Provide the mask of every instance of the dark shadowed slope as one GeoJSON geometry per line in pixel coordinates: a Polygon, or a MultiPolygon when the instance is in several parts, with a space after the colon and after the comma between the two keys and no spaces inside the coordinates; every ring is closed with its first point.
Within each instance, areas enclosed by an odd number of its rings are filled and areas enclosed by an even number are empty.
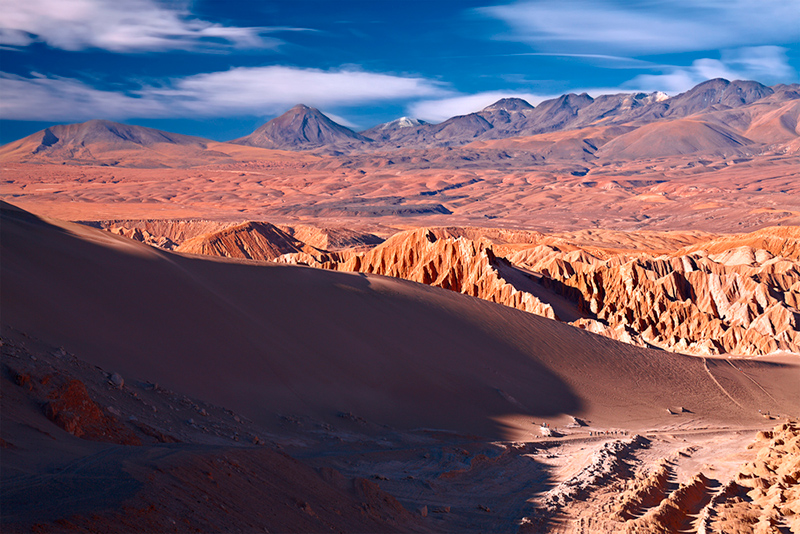
{"type": "Polygon", "coordinates": [[[746,422],[757,419],[757,409],[796,409],[799,403],[794,388],[781,389],[798,378],[798,367],[747,361],[737,363],[772,395],[773,399],[728,364],[629,346],[536,316],[441,289],[384,277],[323,271],[303,267],[182,257],[88,227],[40,219],[4,204],[2,215],[2,323],[64,346],[94,364],[130,376],[156,381],[171,389],[229,407],[264,424],[277,424],[279,414],[300,414],[331,421],[341,412],[350,412],[369,421],[401,428],[433,427],[504,436],[503,422],[516,415],[537,418],[566,413],[633,428],[662,423],[668,406],[685,406],[705,421],[746,422]]]}

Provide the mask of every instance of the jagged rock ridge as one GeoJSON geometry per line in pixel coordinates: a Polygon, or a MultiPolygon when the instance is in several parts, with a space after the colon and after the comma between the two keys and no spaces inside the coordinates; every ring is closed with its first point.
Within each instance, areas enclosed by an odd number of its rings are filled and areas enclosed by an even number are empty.
{"type": "Polygon", "coordinates": [[[178,252],[247,259],[270,261],[283,254],[294,252],[306,252],[319,253],[322,252],[300,241],[273,225],[261,222],[247,222],[232,226],[219,231],[187,240],[175,249],[178,252]]]}
{"type": "Polygon", "coordinates": [[[280,226],[281,230],[306,244],[321,250],[330,251],[339,251],[347,249],[369,248],[378,245],[385,240],[373,234],[358,232],[344,228],[319,227],[308,225],[293,225],[291,226],[280,226]]]}
{"type": "MultiPolygon", "coordinates": [[[[320,256],[297,254],[280,257],[278,261],[311,265],[322,268],[382,274],[442,287],[552,318],[558,318],[551,304],[537,296],[537,284],[573,303],[582,316],[570,321],[575,326],[638,346],[653,346],[672,351],[702,355],[726,354],[761,355],[780,350],[800,352],[800,266],[796,260],[748,246],[724,248],[725,238],[709,242],[710,255],[697,245],[694,252],[657,256],[649,254],[613,254],[601,259],[578,247],[564,253],[553,245],[541,244],[511,253],[505,260],[496,256],[491,244],[481,239],[473,241],[457,234],[466,232],[473,237],[479,229],[431,229],[399,233],[369,252],[320,256]],[[532,272],[527,279],[514,270],[515,265],[532,272]]],[[[749,237],[750,241],[765,244],[774,251],[795,254],[800,229],[779,228],[772,234],[764,229],[749,237]]],[[[544,240],[532,233],[526,240],[544,240]]]]}
{"type": "Polygon", "coordinates": [[[397,234],[373,249],[362,253],[344,253],[314,257],[308,254],[290,254],[277,259],[281,262],[304,264],[327,269],[377,274],[404,279],[451,290],[553,319],[557,317],[552,307],[530,293],[520,290],[507,280],[501,271],[503,260],[496,257],[490,244],[485,241],[474,241],[460,237],[456,238],[440,237],[433,230],[424,228],[397,234]]]}
{"type": "MultiPolygon", "coordinates": [[[[800,352],[800,264],[794,259],[774,255],[768,250],[742,246],[721,250],[722,240],[714,240],[709,247],[717,253],[709,254],[699,245],[692,247],[694,252],[660,256],[642,255],[617,255],[601,260],[583,251],[562,252],[553,247],[542,245],[510,255],[508,261],[544,275],[540,281],[552,290],[565,295],[595,317],[579,320],[574,324],[595,332],[638,344],[648,344],[674,351],[701,354],[720,354],[759,355],[781,350],[800,352]]],[[[782,246],[773,243],[778,250],[796,250],[800,229],[780,229],[785,236],[782,246]]],[[[764,230],[751,239],[764,239],[764,230]]]]}

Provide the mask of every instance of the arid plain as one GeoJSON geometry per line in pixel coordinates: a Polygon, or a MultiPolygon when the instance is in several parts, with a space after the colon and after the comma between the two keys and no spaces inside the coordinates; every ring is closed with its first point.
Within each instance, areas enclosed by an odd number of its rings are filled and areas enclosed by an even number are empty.
{"type": "Polygon", "coordinates": [[[2,518],[4,531],[595,532],[800,532],[800,87],[717,79],[680,94],[565,95],[535,106],[509,98],[471,114],[433,125],[405,118],[356,133],[301,104],[243,138],[224,143],[106,121],[55,126],[0,148],[2,215],[2,518]]]}

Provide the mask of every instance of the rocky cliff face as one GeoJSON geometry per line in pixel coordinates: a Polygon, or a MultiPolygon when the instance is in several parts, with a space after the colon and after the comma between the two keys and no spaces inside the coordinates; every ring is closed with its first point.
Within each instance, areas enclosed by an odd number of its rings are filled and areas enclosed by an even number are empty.
{"type": "Polygon", "coordinates": [[[530,240],[541,242],[497,258],[494,246],[480,236],[480,229],[441,228],[402,232],[368,252],[314,256],[307,254],[282,256],[278,261],[306,264],[329,269],[383,274],[445,288],[555,319],[553,294],[573,304],[580,316],[570,324],[617,340],[641,346],[653,346],[676,352],[704,355],[728,354],[761,355],[780,350],[800,352],[800,268],[797,258],[800,228],[767,229],[745,235],[719,238],[669,254],[613,253],[553,244],[562,241],[531,233],[530,240]]]}
{"type": "Polygon", "coordinates": [[[92,221],[78,221],[85,225],[102,229],[162,248],[172,249],[190,239],[219,231],[229,226],[233,226],[238,223],[198,219],[120,219],[118,220],[92,221]],[[161,242],[174,244],[170,246],[160,245],[161,242]]]}
{"type": "Polygon", "coordinates": [[[728,484],[727,494],[722,497],[729,497],[723,512],[718,518],[712,513],[700,517],[704,524],[709,526],[708,531],[729,531],[738,524],[754,525],[754,532],[770,532],[779,531],[775,526],[783,524],[791,533],[800,531],[800,468],[800,426],[795,420],[777,426],[771,431],[759,432],[758,441],[747,448],[757,449],[756,458],[742,467],[735,480],[728,484]]]}
{"type": "MultiPolygon", "coordinates": [[[[544,244],[508,256],[512,263],[542,274],[541,283],[574,301],[593,317],[576,321],[575,325],[605,335],[637,344],[648,344],[674,351],[698,354],[721,354],[762,355],[778,350],[800,351],[800,298],[800,264],[791,258],[773,255],[770,251],[746,246],[724,249],[722,239],[709,243],[709,248],[718,252],[710,254],[697,245],[692,253],[657,256],[643,255],[615,255],[603,261],[582,251],[562,252],[544,244]]],[[[795,250],[797,238],[786,237],[772,244],[779,250],[795,250]]]]}
{"type": "Polygon", "coordinates": [[[475,241],[461,237],[442,237],[432,230],[424,228],[397,234],[382,244],[367,252],[355,253],[344,253],[314,257],[308,254],[298,254],[283,256],[277,260],[287,263],[298,263],[335,270],[370,273],[400,278],[455,291],[553,319],[557,317],[551,306],[544,303],[534,295],[513,285],[503,274],[504,260],[496,257],[490,244],[484,240],[475,241]]]}
{"type": "Polygon", "coordinates": [[[290,235],[269,223],[251,221],[225,228],[219,231],[189,239],[176,248],[177,252],[267,261],[273,260],[282,254],[299,252],[318,253],[322,252],[294,238],[290,235]]]}
{"type": "Polygon", "coordinates": [[[167,237],[154,235],[147,230],[135,227],[133,228],[127,228],[123,226],[114,226],[106,229],[111,233],[122,236],[153,246],[167,250],[172,250],[176,248],[176,244],[167,237]]]}

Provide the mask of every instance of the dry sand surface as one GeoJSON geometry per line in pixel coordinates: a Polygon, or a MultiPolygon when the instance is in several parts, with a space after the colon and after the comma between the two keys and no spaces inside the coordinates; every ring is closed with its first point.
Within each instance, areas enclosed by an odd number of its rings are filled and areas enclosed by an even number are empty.
{"type": "MultiPolygon", "coordinates": [[[[736,474],[742,462],[757,455],[746,447],[756,433],[800,412],[800,364],[795,356],[730,359],[701,358],[626,345],[549,319],[438,288],[372,275],[325,271],[297,266],[180,255],[160,250],[98,229],[34,216],[5,204],[2,218],[3,399],[3,529],[68,531],[99,530],[440,531],[667,531],[675,524],[700,529],[694,516],[709,507],[710,526],[722,508],[740,503],[744,479],[736,474]],[[633,486],[663,464],[670,478],[654,503],[635,507],[635,518],[615,518],[615,510],[627,502],[618,488],[633,486]],[[657,508],[672,497],[685,512],[663,519],[657,508]],[[115,489],[97,495],[97,476],[115,489]],[[544,421],[555,437],[540,437],[544,421]],[[692,477],[701,471],[704,478],[691,488],[692,477]],[[718,492],[735,478],[736,488],[718,492]]],[[[790,515],[771,513],[768,498],[736,511],[735,520],[789,525],[790,515]]]]}

